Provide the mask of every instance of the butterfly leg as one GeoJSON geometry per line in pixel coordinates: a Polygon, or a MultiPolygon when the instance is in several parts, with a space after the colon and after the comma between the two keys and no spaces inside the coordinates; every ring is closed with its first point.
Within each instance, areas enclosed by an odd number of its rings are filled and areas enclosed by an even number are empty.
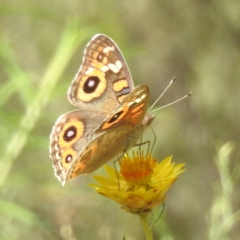
{"type": "Polygon", "coordinates": [[[151,128],[154,138],[153,143],[151,149],[150,153],[151,152],[152,153],[154,147],[156,142],[156,135],[152,127],[151,128]]]}
{"type": "Polygon", "coordinates": [[[133,147],[139,147],[139,152],[141,157],[142,156],[142,152],[141,148],[142,146],[147,144],[147,154],[145,155],[148,155],[150,146],[150,140],[144,142],[143,143],[141,138],[141,142],[134,145],[133,147]]]}
{"type": "Polygon", "coordinates": [[[156,142],[156,135],[152,127],[151,128],[152,132],[154,137],[152,147],[151,144],[150,140],[142,142],[142,137],[140,141],[140,142],[134,145],[133,147],[135,147],[139,146],[139,151],[141,157],[142,155],[141,147],[146,144],[147,144],[147,150],[146,157],[149,153],[149,152],[151,153],[152,152],[156,142]]]}
{"type": "Polygon", "coordinates": [[[113,163],[116,174],[118,182],[118,190],[120,190],[120,182],[119,175],[117,169],[116,162],[120,163],[119,162],[119,160],[123,157],[126,152],[125,150],[120,156],[121,157],[117,157],[117,159],[113,161],[113,163]]]}

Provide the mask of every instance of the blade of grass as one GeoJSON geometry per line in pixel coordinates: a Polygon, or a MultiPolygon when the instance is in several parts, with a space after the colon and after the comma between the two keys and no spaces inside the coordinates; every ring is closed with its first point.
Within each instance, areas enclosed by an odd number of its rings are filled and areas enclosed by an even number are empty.
{"type": "Polygon", "coordinates": [[[1,98],[0,99],[0,108],[16,91],[20,96],[21,94],[21,98],[25,104],[26,105],[33,96],[33,88],[31,84],[31,80],[27,73],[22,70],[18,65],[15,55],[13,51],[9,45],[7,40],[1,39],[0,40],[0,59],[2,60],[4,69],[7,73],[9,77],[8,78],[8,79],[5,83],[1,85],[0,94],[1,98]]]}
{"type": "Polygon", "coordinates": [[[0,199],[0,209],[1,215],[8,215],[15,219],[20,221],[26,224],[31,225],[35,225],[40,223],[41,221],[41,219],[33,212],[14,203],[8,202],[10,201],[5,201],[0,199]]]}
{"type": "Polygon", "coordinates": [[[210,218],[209,223],[210,221],[209,234],[209,239],[215,240],[216,239],[227,240],[231,239],[230,236],[230,232],[233,226],[239,219],[239,212],[234,214],[232,207],[234,190],[234,184],[232,175],[230,171],[230,155],[233,149],[233,144],[227,143],[221,147],[219,151],[215,161],[220,175],[220,181],[217,186],[218,194],[213,203],[210,213],[210,218]]]}
{"type": "MultiPolygon", "coordinates": [[[[3,232],[0,231],[0,237],[1,239],[1,234],[9,229],[10,233],[12,231],[11,227],[10,225],[8,229],[8,225],[10,223],[3,221],[6,219],[10,219],[14,221],[15,225],[21,226],[34,227],[37,229],[41,229],[42,232],[51,239],[56,239],[56,234],[57,234],[54,229],[51,222],[47,221],[49,220],[44,218],[44,219],[33,211],[30,210],[15,203],[8,201],[0,199],[0,214],[2,218],[0,220],[0,224],[6,224],[7,226],[2,229],[1,229],[3,232]]],[[[9,238],[2,238],[5,239],[11,239],[9,238]]]]}
{"type": "Polygon", "coordinates": [[[13,162],[17,157],[21,151],[25,144],[30,130],[34,127],[35,123],[39,116],[41,111],[48,101],[49,101],[50,95],[60,78],[62,74],[69,62],[73,54],[78,46],[83,40],[89,32],[89,29],[82,29],[79,32],[79,26],[74,22],[69,25],[69,26],[64,33],[56,52],[56,53],[49,65],[42,79],[42,82],[39,88],[38,93],[33,101],[27,106],[27,110],[21,121],[20,126],[16,132],[10,139],[3,155],[0,162],[1,175],[0,176],[0,186],[2,185],[5,179],[8,175],[11,168],[13,162]]]}

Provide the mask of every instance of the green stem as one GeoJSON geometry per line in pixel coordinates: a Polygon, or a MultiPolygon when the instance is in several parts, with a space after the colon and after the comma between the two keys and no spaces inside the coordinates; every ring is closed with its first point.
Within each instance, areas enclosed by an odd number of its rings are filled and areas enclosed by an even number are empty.
{"type": "Polygon", "coordinates": [[[140,216],[141,221],[143,229],[145,234],[146,240],[153,240],[152,232],[151,231],[148,225],[147,219],[147,215],[140,214],[139,216],[140,216]]]}

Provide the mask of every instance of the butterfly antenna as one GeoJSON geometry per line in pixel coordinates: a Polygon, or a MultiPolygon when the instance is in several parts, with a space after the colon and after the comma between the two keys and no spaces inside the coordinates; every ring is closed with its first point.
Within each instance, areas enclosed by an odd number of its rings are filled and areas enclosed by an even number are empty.
{"type": "Polygon", "coordinates": [[[161,98],[172,84],[176,81],[176,77],[174,77],[170,82],[163,92],[162,93],[155,101],[150,108],[149,111],[150,113],[150,111],[161,98]]]}
{"type": "Polygon", "coordinates": [[[179,99],[168,104],[156,109],[151,112],[151,113],[164,108],[172,105],[186,98],[191,96],[192,94],[192,92],[191,92],[186,95],[180,98],[179,99]]]}

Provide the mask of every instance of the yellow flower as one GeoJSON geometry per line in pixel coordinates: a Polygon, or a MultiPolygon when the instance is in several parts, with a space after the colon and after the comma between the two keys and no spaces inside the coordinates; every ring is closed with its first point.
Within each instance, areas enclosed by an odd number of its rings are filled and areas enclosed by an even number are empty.
{"type": "Polygon", "coordinates": [[[184,170],[183,168],[184,164],[176,164],[171,162],[172,157],[166,157],[160,164],[153,158],[151,154],[144,156],[143,152],[133,152],[133,156],[131,157],[126,153],[119,162],[120,166],[120,172],[116,172],[115,169],[109,166],[105,166],[105,170],[109,177],[99,176],[94,177],[99,184],[91,184],[92,187],[95,188],[98,193],[115,201],[122,205],[122,209],[126,210],[132,213],[142,214],[150,212],[152,208],[162,203],[165,199],[165,194],[166,192],[177,178],[184,170]]]}

